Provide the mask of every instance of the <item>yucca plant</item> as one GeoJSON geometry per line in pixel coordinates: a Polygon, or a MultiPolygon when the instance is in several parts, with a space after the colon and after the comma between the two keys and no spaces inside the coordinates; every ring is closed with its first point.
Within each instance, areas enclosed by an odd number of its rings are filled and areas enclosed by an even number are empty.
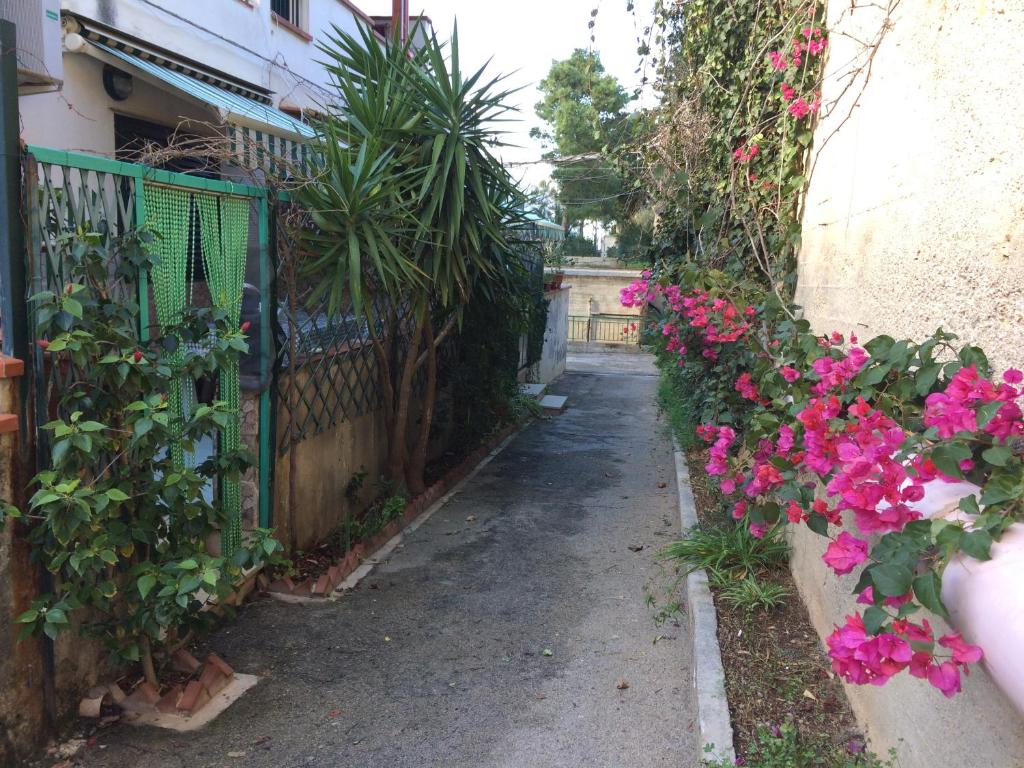
{"type": "Polygon", "coordinates": [[[319,280],[318,296],[327,295],[332,312],[349,300],[366,318],[377,360],[389,437],[389,474],[415,494],[424,490],[423,475],[437,384],[436,349],[458,324],[474,287],[483,280],[499,291],[521,264],[511,232],[522,221],[520,193],[492,149],[502,143],[498,124],[511,109],[507,103],[511,92],[499,87],[503,77],[484,78],[485,67],[468,78],[461,75],[457,28],[446,48],[432,34],[418,50],[394,37],[383,46],[367,27],[354,35],[337,29],[320,48],[335,89],[321,124],[320,169],[297,190],[298,201],[309,210],[312,225],[298,233],[305,252],[303,272],[319,280]],[[409,439],[413,382],[419,368],[425,367],[425,385],[415,437],[409,439]]]}

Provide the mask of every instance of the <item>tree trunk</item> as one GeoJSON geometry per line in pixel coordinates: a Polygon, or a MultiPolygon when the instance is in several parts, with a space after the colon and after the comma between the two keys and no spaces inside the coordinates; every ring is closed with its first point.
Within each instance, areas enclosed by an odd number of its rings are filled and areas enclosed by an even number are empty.
{"type": "Polygon", "coordinates": [[[437,376],[437,359],[435,341],[432,324],[428,316],[424,326],[424,338],[426,346],[426,372],[427,378],[422,407],[418,436],[406,473],[406,480],[410,493],[414,496],[425,491],[425,467],[430,434],[436,398],[437,376]]]}
{"type": "Polygon", "coordinates": [[[405,358],[402,364],[402,374],[397,393],[397,406],[395,410],[389,449],[388,470],[389,476],[397,482],[404,481],[408,455],[408,436],[407,431],[413,379],[425,322],[429,321],[429,305],[420,314],[416,319],[405,352],[405,358]]]}
{"type": "Polygon", "coordinates": [[[141,651],[141,662],[145,679],[149,683],[159,692],[160,686],[159,681],[157,677],[153,660],[151,645],[148,636],[142,635],[140,639],[141,651]]]}

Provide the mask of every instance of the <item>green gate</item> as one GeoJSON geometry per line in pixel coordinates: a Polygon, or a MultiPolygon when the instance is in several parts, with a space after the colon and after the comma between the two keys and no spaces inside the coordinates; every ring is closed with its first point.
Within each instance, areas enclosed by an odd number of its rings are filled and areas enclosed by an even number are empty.
{"type": "MultiPolygon", "coordinates": [[[[258,345],[261,383],[258,451],[259,525],[270,526],[272,503],[270,484],[274,455],[270,381],[272,314],[269,212],[274,193],[265,188],[224,180],[203,178],[95,156],[30,146],[25,157],[24,170],[28,237],[27,278],[32,293],[64,286],[66,276],[57,239],[74,232],[95,232],[109,240],[144,226],[161,235],[154,248],[161,262],[151,275],[139,269],[133,286],[140,309],[140,340],[148,341],[153,313],[159,325],[171,322],[175,314],[194,301],[189,271],[201,260],[212,303],[238,321],[247,263],[257,262],[260,316],[258,345]]],[[[60,385],[59,373],[45,368],[42,350],[33,343],[32,370],[35,392],[37,463],[45,463],[49,456],[48,434],[38,427],[48,421],[49,393],[60,385]]],[[[220,488],[222,502],[232,521],[222,537],[227,554],[240,542],[242,496],[237,481],[225,481],[220,488]]],[[[220,398],[238,408],[241,402],[238,363],[220,374],[220,398]]],[[[237,447],[241,438],[239,419],[222,431],[220,442],[227,448],[237,447]]],[[[189,408],[187,390],[169,393],[176,408],[189,408]]]]}

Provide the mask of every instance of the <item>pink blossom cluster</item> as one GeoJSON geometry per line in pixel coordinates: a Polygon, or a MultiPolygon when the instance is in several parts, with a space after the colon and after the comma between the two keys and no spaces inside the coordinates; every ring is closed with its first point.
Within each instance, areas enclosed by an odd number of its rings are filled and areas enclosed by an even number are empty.
{"type": "Polygon", "coordinates": [[[728,452],[737,437],[735,432],[731,427],[706,424],[697,428],[697,434],[708,443],[714,442],[709,450],[710,460],[705,468],[709,475],[722,475],[728,472],[728,452]]]}
{"type": "Polygon", "coordinates": [[[983,652],[979,647],[967,644],[959,634],[953,633],[940,637],[937,644],[951,652],[947,658],[935,656],[933,632],[926,618],[919,625],[905,619],[893,621],[891,630],[868,636],[861,614],[852,614],[827,639],[833,670],[846,681],[857,684],[883,685],[895,675],[906,669],[914,676],[927,680],[948,698],[961,691],[960,670],[969,675],[968,664],[979,662],[983,652]],[[931,650],[914,650],[926,646],[931,650]]]}
{"type": "Polygon", "coordinates": [[[747,146],[746,144],[742,144],[733,152],[733,156],[736,161],[742,163],[748,163],[759,154],[760,149],[758,145],[754,144],[747,146]]]}
{"type": "Polygon", "coordinates": [[[744,371],[737,379],[734,385],[734,389],[744,398],[756,402],[761,403],[762,399],[757,386],[753,382],[750,373],[744,371]]]}
{"type": "Polygon", "coordinates": [[[640,278],[632,282],[626,287],[620,290],[620,301],[624,307],[644,307],[649,303],[655,301],[659,291],[659,287],[656,283],[652,283],[652,273],[648,270],[643,270],[640,278]]]}
{"type": "Polygon", "coordinates": [[[978,432],[977,407],[989,403],[1000,402],[1004,403],[982,429],[986,433],[1003,440],[1024,434],[1024,423],[1020,406],[1015,401],[1023,395],[1021,390],[1011,385],[1020,382],[1024,374],[1014,369],[1007,370],[1003,383],[996,385],[979,375],[975,365],[960,368],[943,392],[928,395],[923,416],[924,424],[930,427],[936,427],[940,438],[948,439],[960,432],[978,432]]]}
{"type": "Polygon", "coordinates": [[[701,353],[706,359],[715,360],[719,354],[714,345],[737,342],[750,328],[749,319],[757,313],[753,306],[748,306],[741,310],[729,300],[719,297],[712,297],[709,292],[697,289],[687,293],[678,284],[671,284],[663,287],[653,282],[650,271],[644,271],[640,279],[634,281],[620,291],[620,302],[627,307],[643,307],[660,296],[664,298],[670,310],[680,317],[665,322],[662,327],[662,334],[667,340],[666,349],[679,355],[679,365],[685,364],[686,347],[681,337],[684,327],[699,329],[703,344],[701,353]]]}
{"type": "Polygon", "coordinates": [[[804,55],[817,56],[821,54],[827,46],[827,39],[823,29],[816,27],[806,27],[801,30],[801,34],[804,40],[797,38],[792,39],[788,57],[785,52],[776,50],[769,52],[768,57],[772,68],[777,71],[785,71],[791,65],[798,68],[802,65],[804,55]]]}

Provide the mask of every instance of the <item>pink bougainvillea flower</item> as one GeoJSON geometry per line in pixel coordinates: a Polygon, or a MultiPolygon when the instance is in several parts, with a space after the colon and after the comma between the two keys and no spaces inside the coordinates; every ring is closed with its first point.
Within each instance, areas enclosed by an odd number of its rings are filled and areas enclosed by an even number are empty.
{"type": "Polygon", "coordinates": [[[840,533],[838,537],[830,543],[821,559],[838,575],[844,575],[849,573],[858,565],[867,559],[868,543],[855,537],[845,531],[840,533]]]}
{"type": "Polygon", "coordinates": [[[744,500],[739,500],[733,507],[731,515],[732,514],[733,519],[740,520],[745,516],[747,508],[747,502],[744,500]]]}
{"type": "Polygon", "coordinates": [[[796,89],[792,87],[785,83],[780,84],[780,90],[783,97],[787,102],[791,102],[796,98],[797,94],[796,89]]]}
{"type": "Polygon", "coordinates": [[[801,373],[794,368],[787,365],[780,368],[780,373],[785,380],[790,383],[793,383],[801,377],[801,373]]]}
{"type": "Polygon", "coordinates": [[[788,502],[785,512],[789,522],[796,524],[807,520],[809,516],[796,502],[792,500],[788,502]]]}
{"type": "Polygon", "coordinates": [[[758,539],[763,539],[767,533],[768,527],[765,523],[751,523],[749,527],[749,531],[752,536],[758,539]]]}
{"type": "Polygon", "coordinates": [[[1021,370],[1011,368],[1004,372],[1002,377],[1004,381],[1009,384],[1017,384],[1024,381],[1024,372],[1020,371],[1021,370]]]}
{"type": "Polygon", "coordinates": [[[930,683],[942,692],[945,697],[950,698],[961,691],[961,684],[960,673],[957,665],[950,661],[946,661],[929,667],[927,673],[927,678],[930,683]]]}
{"type": "Polygon", "coordinates": [[[811,112],[811,105],[801,98],[797,98],[788,108],[789,113],[796,119],[801,119],[811,112]]]}
{"type": "Polygon", "coordinates": [[[959,664],[963,664],[976,663],[982,659],[983,655],[982,649],[978,646],[967,644],[958,633],[951,633],[940,638],[938,643],[942,646],[951,650],[953,661],[959,664]]]}
{"type": "Polygon", "coordinates": [[[786,55],[778,51],[770,51],[769,56],[772,68],[778,71],[782,71],[786,69],[788,65],[788,61],[786,55]]]}

